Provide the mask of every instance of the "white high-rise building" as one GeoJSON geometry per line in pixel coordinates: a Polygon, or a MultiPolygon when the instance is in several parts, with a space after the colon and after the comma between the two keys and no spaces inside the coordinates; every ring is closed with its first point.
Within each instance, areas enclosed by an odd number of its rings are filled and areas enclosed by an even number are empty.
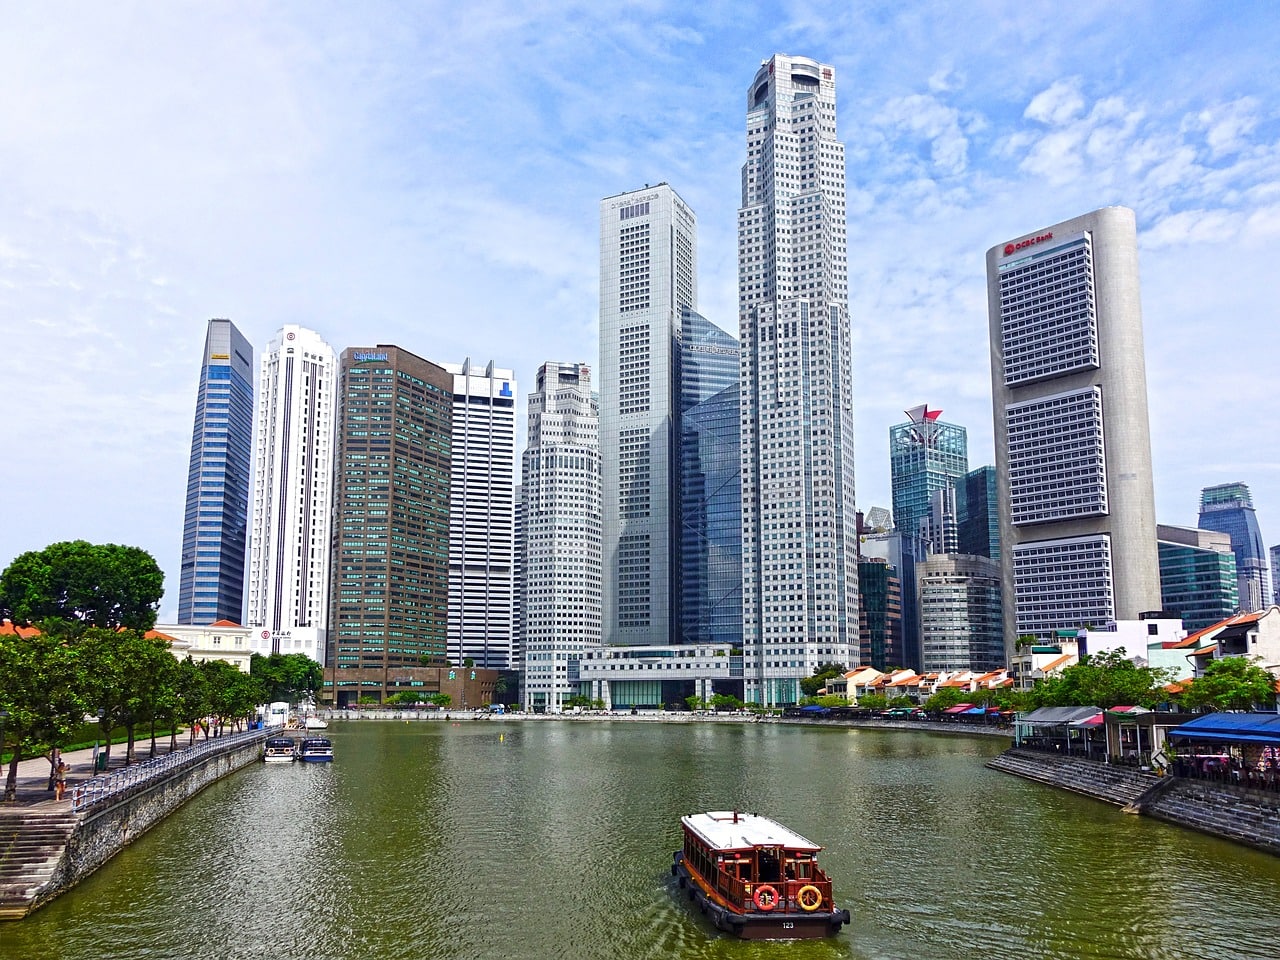
{"type": "Polygon", "coordinates": [[[314,331],[292,324],[283,327],[261,357],[255,433],[255,454],[250,559],[246,580],[248,625],[273,631],[274,636],[299,628],[328,629],[328,618],[337,374],[336,352],[314,331]]]}
{"type": "Polygon", "coordinates": [[[590,368],[584,364],[547,362],[538,369],[535,392],[528,399],[528,445],[523,455],[524,557],[524,708],[541,712],[561,712],[567,699],[590,692],[579,680],[579,665],[583,652],[601,647],[602,575],[602,541],[599,416],[591,391],[590,368]]]}
{"type": "Polygon", "coordinates": [[[823,662],[856,666],[859,656],[851,353],[848,309],[844,149],[836,130],[835,69],[812,59],[777,54],[762,64],[747,93],[747,159],[742,170],[742,203],[739,213],[739,315],[742,373],[743,637],[746,699],[770,705],[794,703],[800,697],[799,682],[823,662]]]}
{"type": "Polygon", "coordinates": [[[986,251],[990,339],[1006,648],[1011,656],[1018,636],[1048,637],[1054,630],[1103,625],[1113,620],[1132,620],[1161,607],[1135,216],[1132,209],[1109,207],[1017,237],[986,251]]]}
{"type": "Polygon", "coordinates": [[[680,641],[676,611],[672,504],[676,486],[674,425],[678,412],[676,365],[682,307],[697,308],[695,214],[666,183],[604,199],[601,203],[600,268],[600,444],[602,452],[604,556],[604,642],[614,645],[663,645],[680,641]]]}
{"type": "Polygon", "coordinates": [[[468,358],[463,364],[439,364],[454,376],[450,512],[448,658],[458,666],[470,659],[475,667],[513,669],[515,406],[516,382],[512,370],[497,369],[492,362],[482,368],[473,366],[468,358]]]}

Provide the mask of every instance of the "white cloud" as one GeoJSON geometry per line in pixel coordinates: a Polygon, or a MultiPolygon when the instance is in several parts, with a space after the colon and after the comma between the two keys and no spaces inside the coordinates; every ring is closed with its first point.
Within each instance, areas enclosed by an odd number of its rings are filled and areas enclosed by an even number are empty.
{"type": "Polygon", "coordinates": [[[1028,105],[1024,113],[1026,118],[1051,126],[1060,126],[1070,121],[1078,115],[1084,107],[1084,100],[1080,90],[1081,81],[1079,77],[1056,82],[1033,98],[1028,105]]]}
{"type": "Polygon", "coordinates": [[[968,140],[961,131],[959,111],[943,104],[930,95],[914,94],[892,100],[886,104],[876,119],[877,124],[919,135],[930,143],[931,163],[943,174],[953,175],[963,173],[967,164],[968,140]]]}

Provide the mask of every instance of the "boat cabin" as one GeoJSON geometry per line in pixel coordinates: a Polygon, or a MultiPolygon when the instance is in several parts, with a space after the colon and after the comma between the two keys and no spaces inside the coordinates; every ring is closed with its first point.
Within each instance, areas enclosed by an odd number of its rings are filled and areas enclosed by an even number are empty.
{"type": "Polygon", "coordinates": [[[831,881],[818,866],[817,853],[823,848],[777,822],[759,815],[731,811],[698,814],[682,817],[684,862],[708,892],[732,911],[810,914],[833,909],[831,881]]]}

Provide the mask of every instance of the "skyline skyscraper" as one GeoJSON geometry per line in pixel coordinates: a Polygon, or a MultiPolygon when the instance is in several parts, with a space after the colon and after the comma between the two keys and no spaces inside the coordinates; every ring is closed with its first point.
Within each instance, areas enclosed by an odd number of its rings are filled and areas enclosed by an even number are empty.
{"type": "Polygon", "coordinates": [[[229,319],[212,319],[208,321],[197,395],[185,507],[177,624],[206,625],[223,619],[238,624],[244,619],[244,589],[248,540],[248,512],[252,462],[253,400],[253,348],[229,319]]]}
{"type": "Polygon", "coordinates": [[[1131,209],[1110,206],[1011,240],[986,251],[990,339],[1004,597],[1005,639],[1010,655],[1017,636],[1048,637],[1054,630],[1103,625],[1115,619],[1132,620],[1159,607],[1160,594],[1135,216],[1131,209]]]}
{"type": "MultiPolygon", "coordinates": [[[[892,426],[890,430],[890,466],[893,519],[897,529],[913,534],[919,534],[921,521],[930,517],[935,492],[955,487],[968,471],[967,428],[939,420],[942,410],[930,410],[926,404],[922,404],[906,411],[908,422],[892,426]]],[[[937,548],[933,552],[948,552],[937,548]]]]}
{"type": "Polygon", "coordinates": [[[602,531],[599,414],[591,389],[590,369],[586,364],[546,362],[537,371],[535,389],[528,399],[528,444],[522,456],[523,553],[524,668],[524,706],[536,712],[561,712],[569,699],[587,692],[577,678],[583,652],[600,648],[602,624],[602,531]]]}
{"type": "Polygon", "coordinates": [[[1001,669],[1006,664],[1001,596],[1001,570],[998,562],[985,557],[955,554],[930,556],[917,567],[917,584],[922,670],[926,672],[965,670],[984,672],[1001,669]]]}
{"type": "Polygon", "coordinates": [[[768,705],[794,703],[801,697],[799,682],[823,663],[859,663],[857,559],[850,326],[848,308],[844,144],[837,138],[835,68],[812,59],[777,54],[762,63],[746,94],[746,157],[741,176],[742,202],[738,213],[739,325],[742,360],[742,431],[744,699],[768,705]]]}
{"type": "Polygon", "coordinates": [[[460,667],[469,659],[476,667],[512,670],[514,575],[515,401],[517,385],[512,371],[495,367],[492,361],[482,369],[468,360],[461,364],[439,364],[453,375],[453,416],[449,550],[449,612],[448,657],[460,667]]]}
{"type": "Polygon", "coordinates": [[[679,587],[680,643],[687,644],[718,642],[740,647],[742,635],[742,541],[740,411],[740,365],[738,340],[687,307],[683,311],[677,370],[679,396],[679,587]]]}
{"type": "Polygon", "coordinates": [[[1248,485],[1241,482],[1233,482],[1204,487],[1201,494],[1198,527],[1229,534],[1235,558],[1238,582],[1238,602],[1243,612],[1256,612],[1267,606],[1271,593],[1268,574],[1267,557],[1248,485]]]}
{"type": "Polygon", "coordinates": [[[335,518],[329,666],[336,704],[357,703],[361,695],[380,693],[380,697],[416,688],[406,672],[427,662],[443,664],[447,655],[451,452],[453,427],[452,373],[395,345],[346,348],[341,355],[338,387],[337,470],[335,474],[335,518]]]}
{"type": "Polygon", "coordinates": [[[1229,534],[1202,529],[1159,524],[1157,528],[1162,600],[1161,609],[1180,616],[1187,632],[1194,632],[1231,617],[1239,611],[1237,572],[1229,534]]]}
{"type": "Polygon", "coordinates": [[[255,456],[250,558],[247,580],[249,625],[277,632],[303,626],[324,633],[328,627],[329,579],[333,497],[337,363],[335,352],[316,332],[294,324],[284,325],[262,355],[255,423],[255,456]]]}
{"type": "Polygon", "coordinates": [[[997,560],[1001,557],[999,535],[999,500],[997,490],[997,474],[994,466],[986,465],[970,471],[957,485],[956,497],[959,552],[963,554],[982,556],[997,560]]]}
{"type": "Polygon", "coordinates": [[[600,445],[602,453],[603,537],[603,641],[611,645],[663,645],[679,642],[676,557],[678,525],[674,520],[677,501],[676,424],[678,409],[676,370],[682,308],[697,309],[697,230],[694,213],[667,183],[602,199],[600,207],[600,445]]]}

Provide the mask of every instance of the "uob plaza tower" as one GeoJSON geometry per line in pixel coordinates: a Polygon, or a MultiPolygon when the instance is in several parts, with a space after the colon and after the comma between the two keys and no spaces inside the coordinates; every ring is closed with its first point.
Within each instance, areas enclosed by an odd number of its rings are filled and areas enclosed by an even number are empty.
{"type": "Polygon", "coordinates": [[[742,203],[739,213],[739,319],[741,340],[744,675],[746,699],[767,704],[793,703],[800,697],[799,682],[821,663],[858,663],[858,612],[850,330],[848,311],[844,148],[836,136],[835,68],[811,59],[777,54],[762,64],[747,94],[747,158],[742,170],[742,203]]]}

